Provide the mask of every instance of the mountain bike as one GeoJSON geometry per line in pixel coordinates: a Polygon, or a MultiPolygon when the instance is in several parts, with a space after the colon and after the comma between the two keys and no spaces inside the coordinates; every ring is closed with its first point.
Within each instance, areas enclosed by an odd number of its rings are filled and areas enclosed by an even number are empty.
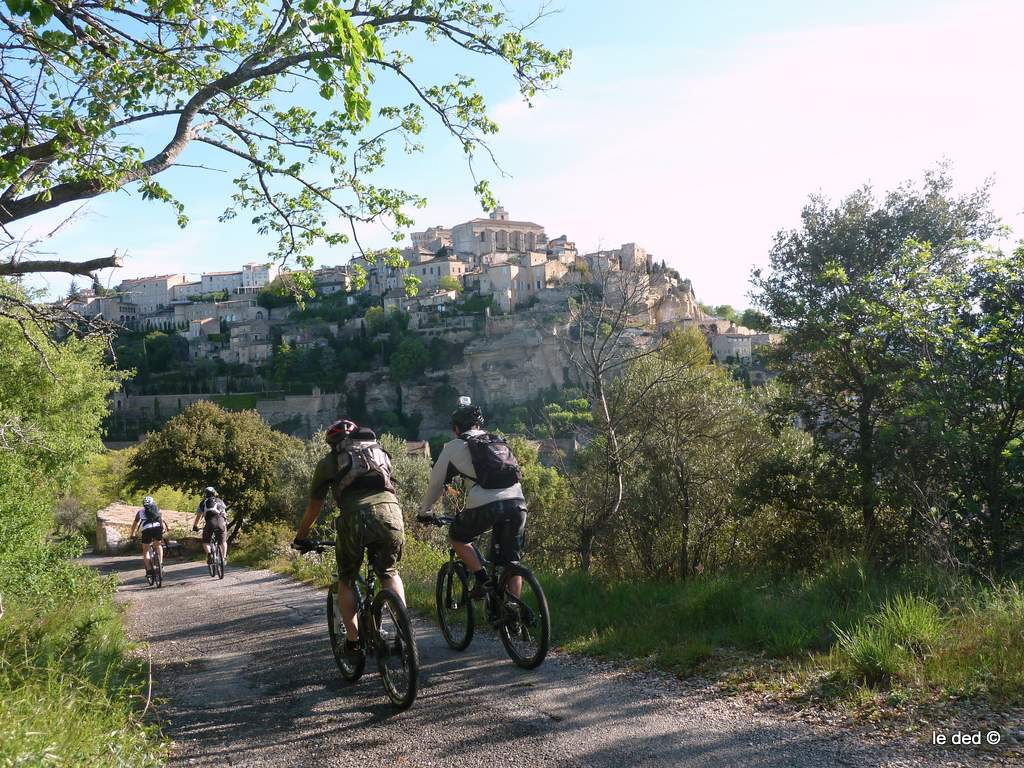
{"type": "MultiPolygon", "coordinates": [[[[496,563],[496,544],[492,544],[490,560],[484,558],[474,543],[474,549],[488,574],[489,589],[484,599],[485,617],[498,634],[507,652],[515,664],[525,669],[535,669],[542,663],[549,649],[550,637],[550,617],[547,602],[539,581],[530,569],[518,562],[503,566],[496,563]],[[516,576],[521,579],[521,591],[517,596],[510,588],[516,576]]],[[[449,549],[449,559],[438,571],[435,594],[437,613],[443,636],[450,647],[459,651],[465,650],[472,641],[476,623],[476,608],[470,596],[470,574],[453,549],[449,549]]],[[[418,521],[443,527],[455,521],[454,517],[417,516],[418,521]]]]}
{"type": "MultiPolygon", "coordinates": [[[[356,615],[361,653],[357,656],[347,656],[346,647],[347,631],[337,603],[338,577],[335,572],[327,597],[327,619],[330,641],[336,664],[344,679],[353,683],[363,675],[367,657],[375,658],[384,689],[394,706],[404,710],[412,705],[417,695],[419,663],[415,639],[406,606],[392,590],[384,588],[377,592],[376,575],[371,565],[372,554],[367,559],[365,576],[359,573],[351,584],[356,595],[357,609],[356,615]]],[[[334,549],[335,542],[314,540],[312,551],[319,553],[334,549]]]]}
{"type": "Polygon", "coordinates": [[[214,529],[211,541],[211,551],[207,563],[210,576],[222,579],[224,578],[224,563],[222,547],[223,532],[219,529],[214,529]]]}
{"type": "Polygon", "coordinates": [[[147,580],[150,586],[162,587],[162,562],[158,555],[157,545],[155,541],[151,541],[148,548],[148,552],[150,564],[150,569],[146,572],[147,580]]]}

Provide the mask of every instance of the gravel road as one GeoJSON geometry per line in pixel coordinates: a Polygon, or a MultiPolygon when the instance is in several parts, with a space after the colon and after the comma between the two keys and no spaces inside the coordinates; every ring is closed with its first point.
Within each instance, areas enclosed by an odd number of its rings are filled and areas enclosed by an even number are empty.
{"type": "Polygon", "coordinates": [[[744,766],[753,767],[962,765],[919,746],[905,749],[868,743],[851,733],[831,732],[774,714],[759,712],[740,698],[715,695],[707,690],[554,653],[537,672],[514,668],[496,639],[479,635],[465,653],[452,652],[430,621],[415,622],[422,670],[420,696],[411,710],[397,714],[387,701],[371,661],[362,680],[349,686],[337,673],[330,650],[324,614],[325,593],[272,572],[231,567],[223,581],[210,580],[203,562],[170,563],[161,591],[146,586],[138,557],[93,558],[90,564],[120,576],[119,599],[126,603],[133,636],[149,643],[153,660],[157,713],[175,746],[169,765],[178,766],[498,766],[545,766],[603,768],[614,766],[744,766]]]}

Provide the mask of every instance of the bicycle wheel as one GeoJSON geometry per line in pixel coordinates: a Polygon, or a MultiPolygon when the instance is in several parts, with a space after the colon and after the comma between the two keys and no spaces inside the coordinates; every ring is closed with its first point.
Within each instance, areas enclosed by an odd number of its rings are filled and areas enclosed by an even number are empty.
{"type": "Polygon", "coordinates": [[[549,649],[550,635],[550,619],[548,605],[538,580],[528,568],[517,565],[507,567],[498,590],[499,610],[499,622],[496,628],[504,646],[515,664],[525,669],[534,669],[542,663],[549,649]],[[522,578],[521,594],[517,597],[508,591],[509,581],[517,576],[522,578]]]}
{"type": "Polygon", "coordinates": [[[208,571],[211,578],[215,577],[216,572],[215,567],[213,551],[211,549],[211,552],[207,554],[207,561],[208,571]]]}
{"type": "Polygon", "coordinates": [[[452,649],[459,651],[465,650],[473,638],[475,623],[474,605],[469,597],[469,586],[465,568],[460,564],[454,564],[449,561],[440,567],[437,578],[435,596],[438,619],[445,640],[452,649]]]}
{"type": "Polygon", "coordinates": [[[330,641],[336,663],[344,679],[350,682],[354,682],[360,678],[364,670],[365,664],[365,654],[360,654],[358,658],[351,658],[345,655],[345,643],[347,636],[347,632],[336,602],[337,590],[337,582],[334,582],[327,594],[327,618],[330,641]]]}
{"type": "Polygon", "coordinates": [[[224,579],[224,561],[222,552],[219,545],[216,550],[215,559],[215,570],[218,579],[224,579]]]}
{"type": "Polygon", "coordinates": [[[157,588],[162,588],[162,563],[160,559],[155,559],[156,565],[154,569],[155,583],[157,588]]]}
{"type": "Polygon", "coordinates": [[[372,607],[372,618],[380,640],[377,644],[377,657],[378,667],[386,693],[397,708],[406,709],[412,705],[418,692],[418,655],[413,632],[406,607],[394,592],[383,588],[374,599],[372,607]]]}

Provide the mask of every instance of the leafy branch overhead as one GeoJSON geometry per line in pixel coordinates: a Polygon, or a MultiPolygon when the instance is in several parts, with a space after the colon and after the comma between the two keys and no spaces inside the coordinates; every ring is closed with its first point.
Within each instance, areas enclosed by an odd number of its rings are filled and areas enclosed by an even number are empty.
{"type": "MultiPolygon", "coordinates": [[[[0,225],[8,225],[42,212],[135,185],[143,197],[171,204],[182,227],[188,222],[185,207],[158,179],[160,173],[184,164],[185,150],[195,145],[201,161],[218,156],[239,170],[235,191],[222,219],[246,214],[261,233],[277,236],[275,256],[309,266],[311,245],[358,242],[358,226],[377,221],[400,229],[412,223],[405,211],[425,203],[416,192],[375,183],[391,150],[421,151],[420,136],[428,117],[437,120],[462,146],[470,163],[496,129],[473,77],[453,73],[436,83],[423,80],[408,50],[429,45],[434,62],[478,54],[505,63],[526,100],[552,85],[571,63],[569,50],[552,51],[527,35],[544,10],[519,25],[503,10],[474,0],[406,0],[400,3],[323,0],[259,2],[252,0],[60,0],[5,0],[7,12],[0,12],[0,111],[0,225]],[[378,103],[384,88],[400,95],[391,103],[378,103]]],[[[486,208],[495,205],[487,183],[474,175],[475,190],[486,208]]],[[[393,248],[385,256],[399,262],[393,248]]]]}

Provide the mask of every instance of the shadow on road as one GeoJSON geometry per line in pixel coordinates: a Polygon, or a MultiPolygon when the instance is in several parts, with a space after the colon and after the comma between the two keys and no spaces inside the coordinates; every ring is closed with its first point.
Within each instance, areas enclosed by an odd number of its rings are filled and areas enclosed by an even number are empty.
{"type": "Polygon", "coordinates": [[[325,618],[325,593],[277,574],[229,568],[224,581],[209,579],[204,562],[169,562],[157,602],[143,579],[140,558],[92,558],[93,566],[122,578],[121,599],[135,609],[136,631],[150,643],[155,666],[157,709],[162,727],[177,745],[171,765],[297,766],[311,764],[407,765],[630,766],[720,765],[777,766],[832,765],[848,760],[857,765],[879,764],[863,754],[850,756],[848,743],[796,724],[759,721],[705,695],[684,696],[657,686],[648,679],[551,659],[533,673],[513,667],[496,638],[483,634],[464,653],[451,652],[431,623],[416,621],[421,667],[421,694],[411,711],[396,713],[386,699],[372,659],[361,681],[347,685],[338,674],[329,646],[325,618]]]}

